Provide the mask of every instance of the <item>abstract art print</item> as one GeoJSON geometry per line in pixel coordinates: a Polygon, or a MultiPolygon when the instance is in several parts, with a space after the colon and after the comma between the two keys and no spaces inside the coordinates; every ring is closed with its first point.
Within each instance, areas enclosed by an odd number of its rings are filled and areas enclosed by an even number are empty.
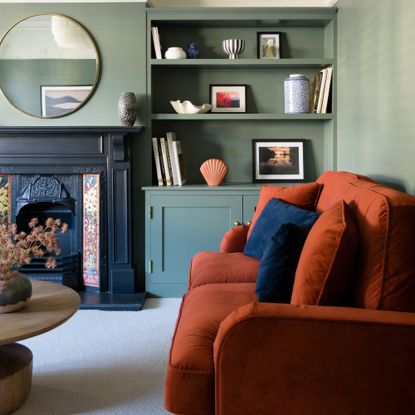
{"type": "Polygon", "coordinates": [[[252,164],[253,170],[253,182],[279,181],[304,181],[304,144],[305,140],[301,139],[252,139],[253,146],[252,150],[253,160],[252,164]]]}
{"type": "Polygon", "coordinates": [[[72,112],[85,102],[93,87],[92,85],[86,85],[84,86],[41,86],[41,112],[43,117],[57,117],[72,112]]]}
{"type": "Polygon", "coordinates": [[[212,106],[212,112],[246,112],[246,85],[210,85],[210,102],[212,106]]]}

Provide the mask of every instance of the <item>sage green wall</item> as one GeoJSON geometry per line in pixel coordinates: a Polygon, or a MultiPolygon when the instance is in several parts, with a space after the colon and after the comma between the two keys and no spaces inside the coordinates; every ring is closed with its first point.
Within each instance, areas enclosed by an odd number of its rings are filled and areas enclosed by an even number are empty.
{"type": "Polygon", "coordinates": [[[341,0],[337,3],[338,9],[338,165],[338,170],[348,170],[365,174],[415,194],[415,170],[414,165],[415,143],[415,83],[414,79],[415,61],[414,45],[415,33],[415,2],[411,0],[341,0]]]}
{"type": "MultiPolygon", "coordinates": [[[[75,113],[63,118],[44,120],[25,115],[11,106],[0,93],[0,126],[51,126],[55,125],[70,126],[92,126],[97,125],[116,126],[120,124],[117,114],[118,99],[122,91],[133,91],[137,94],[139,108],[137,124],[144,125],[147,118],[146,99],[146,20],[144,3],[91,3],[87,4],[75,3],[71,4],[45,3],[23,3],[19,4],[0,4],[0,36],[2,37],[7,30],[18,21],[32,15],[47,13],[59,13],[69,16],[81,23],[92,35],[97,45],[101,60],[101,76],[97,90],[85,106],[75,113]]],[[[140,186],[151,184],[151,160],[148,156],[151,152],[144,133],[133,137],[133,203],[135,251],[137,269],[138,289],[143,288],[144,284],[144,196],[140,186]]]]}

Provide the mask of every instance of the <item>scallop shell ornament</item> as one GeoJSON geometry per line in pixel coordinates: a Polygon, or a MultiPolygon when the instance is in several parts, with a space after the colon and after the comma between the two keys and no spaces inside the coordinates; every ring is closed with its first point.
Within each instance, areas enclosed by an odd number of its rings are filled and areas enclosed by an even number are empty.
{"type": "Polygon", "coordinates": [[[228,171],[228,167],[222,160],[216,159],[208,159],[201,165],[200,170],[209,187],[210,186],[216,186],[220,185],[228,171]]]}

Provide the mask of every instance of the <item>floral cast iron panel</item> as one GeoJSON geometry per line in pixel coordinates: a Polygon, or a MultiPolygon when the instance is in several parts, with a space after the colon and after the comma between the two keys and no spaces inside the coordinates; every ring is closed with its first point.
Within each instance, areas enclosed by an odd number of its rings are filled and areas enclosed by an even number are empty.
{"type": "Polygon", "coordinates": [[[100,178],[99,174],[84,174],[83,177],[83,278],[85,286],[95,287],[99,288],[100,273],[99,268],[100,231],[99,229],[100,225],[99,221],[100,215],[100,178]]]}

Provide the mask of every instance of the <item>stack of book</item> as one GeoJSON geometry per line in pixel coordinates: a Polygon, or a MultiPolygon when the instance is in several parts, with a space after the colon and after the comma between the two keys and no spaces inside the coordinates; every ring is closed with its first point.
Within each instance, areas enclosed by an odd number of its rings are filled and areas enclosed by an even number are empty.
{"type": "Polygon", "coordinates": [[[316,113],[327,113],[330,94],[331,88],[333,68],[330,66],[321,69],[318,74],[316,74],[313,80],[311,99],[311,112],[316,113]]]}
{"type": "Polygon", "coordinates": [[[151,28],[153,44],[155,53],[156,59],[162,59],[162,52],[159,33],[157,27],[153,27],[151,28]]]}
{"type": "Polygon", "coordinates": [[[181,143],[176,137],[175,132],[167,132],[165,137],[158,138],[154,136],[152,139],[153,149],[157,178],[157,182],[159,186],[165,185],[170,186],[175,185],[180,186],[184,184],[186,180],[184,175],[183,158],[181,143]]]}

